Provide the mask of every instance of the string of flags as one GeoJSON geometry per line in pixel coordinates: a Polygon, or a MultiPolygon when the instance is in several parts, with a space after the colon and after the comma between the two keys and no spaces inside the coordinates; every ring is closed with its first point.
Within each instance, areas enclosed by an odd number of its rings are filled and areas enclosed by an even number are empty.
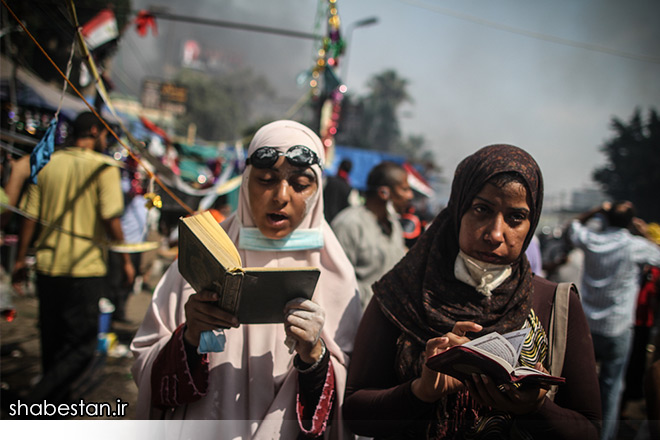
{"type": "MultiPolygon", "coordinates": [[[[344,53],[345,43],[340,34],[340,19],[337,6],[337,0],[319,0],[319,7],[324,10],[327,31],[321,42],[314,65],[311,70],[309,85],[311,92],[308,97],[322,101],[319,125],[321,138],[326,149],[333,148],[341,106],[341,100],[346,89],[336,74],[340,56],[344,53]]],[[[69,0],[68,6],[76,24],[79,43],[85,59],[83,64],[90,78],[88,84],[94,81],[99,95],[109,110],[114,115],[133,147],[137,148],[140,154],[145,152],[138,148],[143,145],[130,137],[130,133],[122,126],[121,121],[113,107],[104,84],[103,73],[98,71],[93,56],[95,52],[117,41],[123,30],[118,29],[116,17],[111,9],[105,8],[83,25],[79,26],[75,17],[75,6],[73,0],[69,0]]],[[[159,35],[156,17],[148,11],[142,9],[130,23],[141,37],[147,36],[150,32],[155,36],[159,35]]],[[[52,134],[48,132],[41,143],[51,143],[52,134]]],[[[147,202],[156,207],[163,203],[154,198],[147,202]]],[[[41,164],[47,161],[47,153],[41,164]]],[[[147,170],[148,176],[152,170],[147,170]]],[[[173,186],[180,186],[181,182],[173,186]]]]}

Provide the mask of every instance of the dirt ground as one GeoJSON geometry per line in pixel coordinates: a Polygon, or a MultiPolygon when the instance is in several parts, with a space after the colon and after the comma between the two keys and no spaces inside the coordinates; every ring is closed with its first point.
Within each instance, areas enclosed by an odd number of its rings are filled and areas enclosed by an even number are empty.
{"type": "MultiPolygon", "coordinates": [[[[123,418],[127,420],[135,420],[135,404],[137,400],[137,389],[130,370],[133,363],[133,357],[128,347],[143,319],[146,310],[151,300],[152,291],[163,272],[175,257],[176,253],[171,250],[164,251],[160,249],[144,253],[142,257],[141,271],[143,278],[142,289],[136,289],[135,293],[129,296],[126,306],[126,322],[111,322],[111,332],[116,338],[114,344],[107,354],[98,354],[93,372],[87,380],[82,381],[79,388],[82,398],[87,402],[108,403],[115,405],[118,399],[128,404],[124,409],[123,418]]],[[[26,394],[39,379],[41,373],[39,328],[38,323],[38,299],[30,288],[23,297],[16,295],[10,283],[10,275],[0,267],[0,288],[5,299],[10,293],[17,316],[11,321],[7,321],[4,317],[0,319],[0,386],[3,400],[15,400],[26,394]]],[[[12,418],[7,410],[9,402],[1,401],[0,420],[8,420],[12,418]]],[[[109,416],[95,418],[96,419],[117,419],[109,416]]]]}
{"type": "MultiPolygon", "coordinates": [[[[37,323],[38,299],[33,295],[14,296],[13,300],[17,313],[15,319],[10,322],[0,318],[0,385],[3,390],[3,396],[20,396],[27,392],[40,375],[40,356],[39,331],[37,323]]],[[[112,331],[116,336],[118,345],[108,355],[99,358],[99,366],[91,381],[87,383],[88,390],[83,394],[85,402],[103,402],[114,403],[118,399],[127,403],[124,418],[130,420],[135,419],[135,404],[137,396],[137,389],[130,371],[133,361],[132,355],[127,348],[142,320],[151,298],[151,288],[147,286],[141,292],[131,295],[127,304],[127,323],[112,323],[112,331]]],[[[624,409],[619,431],[618,439],[646,440],[648,437],[645,426],[645,408],[643,400],[630,402],[624,409]]],[[[11,288],[5,274],[0,281],[0,288],[5,289],[11,288]]],[[[3,410],[0,414],[0,420],[11,419],[9,413],[3,410]]],[[[111,419],[111,417],[95,417],[94,419],[111,419]]],[[[153,281],[149,283],[155,285],[153,281]]]]}
{"type": "MultiPolygon", "coordinates": [[[[130,296],[127,305],[127,322],[113,322],[111,330],[116,336],[116,345],[106,356],[99,355],[97,359],[98,366],[90,380],[82,384],[81,388],[88,391],[83,394],[86,402],[106,402],[114,404],[118,399],[128,403],[123,417],[134,420],[137,389],[130,371],[134,359],[127,347],[139,326],[151,298],[151,292],[146,290],[130,296]]],[[[30,389],[33,382],[37,380],[40,374],[40,355],[39,330],[37,325],[38,309],[38,299],[34,296],[14,297],[14,303],[17,313],[15,318],[11,323],[3,319],[0,323],[0,341],[1,345],[0,376],[1,385],[4,391],[3,396],[21,396],[30,389]]],[[[0,419],[11,419],[9,415],[3,408],[0,419]]],[[[2,406],[6,408],[5,401],[2,406]]]]}

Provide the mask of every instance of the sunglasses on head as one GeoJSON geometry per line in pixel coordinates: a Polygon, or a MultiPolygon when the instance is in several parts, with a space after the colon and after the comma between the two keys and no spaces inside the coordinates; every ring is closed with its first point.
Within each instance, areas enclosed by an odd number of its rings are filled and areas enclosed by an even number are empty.
{"type": "Polygon", "coordinates": [[[322,168],[321,161],[316,153],[304,145],[296,145],[291,147],[284,153],[274,147],[265,146],[257,149],[252,154],[246,161],[246,165],[250,165],[261,169],[270,168],[276,163],[280,156],[285,156],[286,160],[292,165],[298,167],[308,167],[317,164],[322,168]]]}

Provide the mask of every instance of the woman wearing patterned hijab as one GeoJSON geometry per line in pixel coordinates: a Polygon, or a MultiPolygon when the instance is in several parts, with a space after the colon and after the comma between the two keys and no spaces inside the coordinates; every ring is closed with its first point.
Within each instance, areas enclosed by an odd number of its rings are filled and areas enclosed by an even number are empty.
{"type": "Polygon", "coordinates": [[[355,433],[378,438],[415,439],[508,438],[556,438],[597,439],[600,415],[599,394],[591,339],[576,291],[570,295],[568,333],[565,360],[561,374],[566,380],[552,401],[546,394],[547,390],[534,386],[516,388],[508,386],[498,387],[487,376],[476,376],[463,383],[454,378],[428,369],[424,364],[429,356],[491,332],[505,333],[527,327],[531,328],[525,341],[519,363],[542,370],[549,368],[549,358],[546,332],[556,285],[533,275],[524,252],[533,235],[541,213],[544,186],[540,169],[532,157],[520,148],[508,145],[492,145],[481,149],[461,162],[455,172],[449,203],[405,257],[387,274],[373,286],[374,297],[364,314],[355,343],[355,353],[349,373],[344,411],[345,419],[355,433]]]}
{"type": "Polygon", "coordinates": [[[324,218],[322,192],[322,164],[324,152],[319,136],[298,122],[283,120],[267,124],[257,131],[249,146],[247,165],[240,190],[238,209],[221,224],[238,249],[243,265],[251,267],[319,267],[321,274],[312,299],[288,305],[285,324],[239,324],[215,305],[217,301],[207,292],[195,292],[179,273],[176,261],[168,270],[154,292],[152,304],[131,345],[136,358],[133,373],[139,388],[137,407],[138,418],[159,418],[196,420],[175,425],[181,434],[176,438],[286,439],[327,437],[342,438],[344,433],[339,406],[342,402],[348,362],[361,311],[353,268],[324,218]],[[224,351],[197,354],[200,334],[223,326],[226,339],[224,351]]]}

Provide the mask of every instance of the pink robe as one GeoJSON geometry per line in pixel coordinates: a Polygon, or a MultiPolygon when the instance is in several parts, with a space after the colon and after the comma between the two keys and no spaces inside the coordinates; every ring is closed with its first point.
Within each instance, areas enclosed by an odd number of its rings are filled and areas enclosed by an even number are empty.
{"type": "MultiPolygon", "coordinates": [[[[152,303],[131,345],[136,361],[132,370],[138,387],[137,418],[161,418],[188,420],[210,420],[203,423],[181,423],[176,425],[180,438],[221,438],[294,439],[300,431],[296,413],[298,373],[293,366],[293,358],[284,343],[285,333],[283,324],[242,325],[225,331],[226,339],[225,352],[208,354],[208,392],[198,400],[163,413],[151,407],[151,367],[159,353],[185,319],[184,304],[194,291],[179,273],[175,262],[167,271],[154,291],[152,303]]],[[[321,335],[329,351],[334,377],[334,404],[332,429],[325,432],[327,438],[343,438],[349,436],[340,418],[348,363],[361,313],[354,271],[323,215],[321,169],[313,165],[320,188],[310,201],[309,209],[299,228],[321,230],[325,244],[322,249],[291,251],[249,251],[238,248],[244,266],[269,267],[316,266],[322,271],[312,300],[325,309],[325,322],[321,335]]],[[[308,146],[323,158],[323,149],[317,136],[304,126],[291,121],[278,121],[262,128],[255,136],[249,148],[248,155],[261,146],[287,147],[302,144],[308,146]]],[[[250,167],[244,173],[237,212],[229,217],[222,225],[234,243],[239,243],[240,227],[254,227],[246,190],[250,167]]],[[[190,380],[185,374],[177,380],[190,380]]]]}

